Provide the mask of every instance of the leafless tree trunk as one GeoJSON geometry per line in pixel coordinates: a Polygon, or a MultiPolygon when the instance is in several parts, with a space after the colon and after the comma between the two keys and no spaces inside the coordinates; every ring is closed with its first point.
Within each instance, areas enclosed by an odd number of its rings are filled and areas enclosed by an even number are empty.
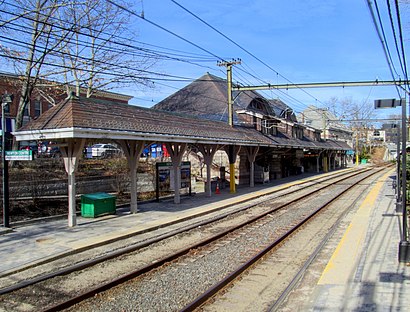
{"type": "Polygon", "coordinates": [[[0,23],[0,28],[10,36],[9,42],[11,47],[1,47],[8,51],[6,58],[14,67],[21,80],[21,92],[16,117],[16,128],[20,128],[23,123],[24,112],[26,108],[30,103],[33,91],[39,81],[43,78],[55,72],[55,69],[44,69],[47,59],[51,57],[61,46],[60,41],[64,41],[65,35],[60,32],[57,37],[54,31],[52,18],[56,11],[65,5],[64,1],[42,0],[16,0],[14,5],[8,5],[3,4],[5,10],[8,14],[3,17],[4,22],[0,23]]]}
{"type": "MultiPolygon", "coordinates": [[[[77,96],[91,97],[97,90],[108,89],[131,84],[149,85],[149,81],[145,77],[145,70],[152,66],[156,61],[152,56],[148,57],[129,44],[135,36],[130,30],[128,13],[104,0],[85,0],[81,3],[74,3],[59,12],[61,21],[65,19],[77,25],[77,30],[64,44],[65,52],[61,61],[71,69],[64,77],[66,84],[73,84],[77,96]]],[[[68,88],[68,92],[73,91],[68,88]]]]}

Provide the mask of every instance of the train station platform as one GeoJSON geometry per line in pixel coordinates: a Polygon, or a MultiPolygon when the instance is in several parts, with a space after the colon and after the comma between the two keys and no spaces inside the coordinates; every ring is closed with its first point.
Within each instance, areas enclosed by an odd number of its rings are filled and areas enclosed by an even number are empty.
{"type": "Polygon", "coordinates": [[[168,231],[172,229],[185,226],[207,212],[212,211],[218,214],[221,209],[228,211],[230,206],[237,204],[292,185],[298,184],[310,179],[320,178],[327,174],[304,173],[300,175],[277,180],[266,184],[257,184],[254,188],[244,187],[238,187],[235,194],[229,194],[229,187],[220,190],[220,194],[212,194],[211,198],[202,193],[198,193],[191,196],[181,196],[181,203],[175,205],[172,198],[155,202],[138,202],[138,213],[130,214],[129,206],[117,209],[116,214],[91,218],[77,217],[77,227],[67,227],[67,216],[60,218],[40,219],[37,221],[12,224],[12,229],[0,227],[0,277],[8,272],[23,269],[28,266],[32,267],[37,263],[43,263],[62,256],[72,254],[90,247],[103,245],[107,242],[111,242],[133,236],[136,241],[149,238],[149,235],[159,235],[158,230],[168,231]]]}
{"type": "MultiPolygon", "coordinates": [[[[321,277],[315,279],[314,284],[305,276],[296,290],[291,294],[283,311],[376,311],[410,311],[410,263],[400,263],[398,254],[402,231],[402,213],[396,213],[395,194],[392,186],[395,172],[391,171],[372,185],[363,201],[359,205],[349,221],[346,228],[333,238],[333,246],[327,248],[332,250],[331,258],[327,260],[325,267],[318,265],[319,271],[307,273],[321,277]]],[[[323,262],[323,258],[318,260],[323,262]]]]}
{"type": "MultiPolygon", "coordinates": [[[[310,289],[309,298],[298,303],[296,311],[410,311],[410,265],[398,262],[398,249],[401,232],[401,214],[395,212],[395,197],[392,185],[395,172],[391,171],[373,185],[355,213],[348,227],[336,240],[336,249],[316,283],[310,289]]],[[[78,226],[71,228],[67,227],[66,219],[36,222],[17,226],[10,231],[4,228],[0,229],[0,276],[16,270],[52,259],[65,254],[71,254],[90,246],[96,246],[125,237],[137,236],[161,229],[187,224],[200,215],[209,210],[228,209],[231,205],[249,200],[279,189],[288,187],[324,175],[304,175],[278,180],[274,184],[258,185],[254,188],[238,188],[236,194],[229,194],[229,189],[225,189],[211,197],[207,197],[203,194],[181,198],[181,204],[174,204],[172,200],[139,204],[139,212],[131,215],[127,209],[118,209],[116,214],[93,219],[78,217],[78,226]]]]}

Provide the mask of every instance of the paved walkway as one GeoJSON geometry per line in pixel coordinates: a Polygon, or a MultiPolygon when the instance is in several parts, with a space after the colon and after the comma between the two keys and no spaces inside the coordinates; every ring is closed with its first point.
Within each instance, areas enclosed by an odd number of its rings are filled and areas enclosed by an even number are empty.
{"type": "Polygon", "coordinates": [[[396,212],[394,191],[392,187],[392,171],[376,183],[359,208],[327,265],[313,293],[309,306],[303,311],[410,311],[410,265],[398,262],[398,249],[402,226],[402,215],[396,212]]]}

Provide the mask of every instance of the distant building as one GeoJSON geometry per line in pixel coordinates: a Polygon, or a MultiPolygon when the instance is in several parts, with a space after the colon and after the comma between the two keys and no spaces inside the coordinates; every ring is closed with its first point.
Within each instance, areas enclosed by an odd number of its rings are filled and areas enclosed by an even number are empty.
{"type": "Polygon", "coordinates": [[[384,130],[376,129],[372,129],[372,130],[368,132],[368,136],[369,140],[372,144],[373,145],[378,145],[382,144],[386,142],[386,131],[384,130]]]}
{"type": "Polygon", "coordinates": [[[327,109],[318,108],[314,106],[310,106],[300,114],[298,118],[300,123],[307,126],[317,129],[321,130],[321,139],[331,139],[348,143],[351,145],[352,143],[352,139],[353,131],[349,129],[346,125],[339,121],[337,117],[327,109]]]}
{"type": "MultiPolygon", "coordinates": [[[[67,97],[66,87],[59,83],[53,81],[41,80],[36,88],[33,90],[29,105],[28,104],[25,110],[23,120],[24,124],[31,120],[35,119],[62,100],[67,97]]],[[[17,116],[18,102],[19,104],[22,85],[22,77],[14,74],[0,72],[0,95],[7,93],[15,95],[11,107],[7,107],[7,113],[10,119],[14,119],[17,116]]],[[[96,91],[92,98],[95,98],[105,100],[115,100],[116,102],[127,103],[133,97],[126,95],[104,91],[96,91]]],[[[70,89],[75,90],[73,85],[70,89]]],[[[86,94],[84,89],[82,93],[86,94]]]]}

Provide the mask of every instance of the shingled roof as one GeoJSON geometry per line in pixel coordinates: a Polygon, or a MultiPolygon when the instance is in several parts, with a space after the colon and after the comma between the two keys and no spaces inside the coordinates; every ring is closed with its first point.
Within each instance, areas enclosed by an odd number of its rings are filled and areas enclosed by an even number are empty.
{"type": "MultiPolygon", "coordinates": [[[[152,107],[158,110],[178,112],[205,119],[228,122],[227,99],[227,80],[208,73],[163,100],[152,107]]],[[[292,109],[280,100],[266,100],[262,95],[255,91],[233,91],[233,122],[237,125],[244,124],[241,115],[235,113],[238,111],[242,111],[246,109],[253,109],[255,105],[249,105],[259,101],[266,101],[266,107],[270,109],[271,113],[279,117],[283,117],[283,111],[292,109]]]]}
{"type": "Polygon", "coordinates": [[[18,141],[27,140],[57,140],[73,138],[104,139],[120,140],[118,139],[144,140],[160,142],[196,143],[207,144],[228,144],[250,146],[257,146],[305,148],[345,149],[345,147],[332,145],[328,142],[320,142],[265,135],[253,128],[238,126],[231,127],[225,122],[202,119],[182,114],[129,105],[123,103],[78,97],[70,97],[44,113],[37,119],[32,121],[17,131],[13,133],[18,141]]]}
{"type": "Polygon", "coordinates": [[[18,140],[52,139],[81,137],[86,138],[100,138],[119,139],[123,138],[134,139],[149,139],[153,140],[195,143],[217,142],[223,144],[254,145],[275,145],[271,140],[255,130],[241,127],[231,127],[223,122],[199,119],[195,117],[108,101],[86,98],[70,97],[43,114],[36,120],[32,121],[14,133],[18,140]]]}

